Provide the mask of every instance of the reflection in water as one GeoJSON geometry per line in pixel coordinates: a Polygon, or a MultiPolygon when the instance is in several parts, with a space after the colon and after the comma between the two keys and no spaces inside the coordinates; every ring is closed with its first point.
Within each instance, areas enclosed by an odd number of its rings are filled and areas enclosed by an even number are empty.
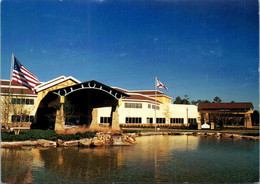
{"type": "Polygon", "coordinates": [[[43,148],[25,148],[8,149],[2,148],[2,182],[23,183],[56,183],[54,182],[65,183],[110,182],[216,182],[249,182],[258,181],[258,168],[259,162],[258,158],[259,148],[258,142],[241,140],[236,142],[231,139],[225,140],[218,140],[213,137],[179,136],[149,136],[145,137],[137,137],[138,144],[131,146],[120,146],[96,148],[51,148],[47,149],[43,148]]]}

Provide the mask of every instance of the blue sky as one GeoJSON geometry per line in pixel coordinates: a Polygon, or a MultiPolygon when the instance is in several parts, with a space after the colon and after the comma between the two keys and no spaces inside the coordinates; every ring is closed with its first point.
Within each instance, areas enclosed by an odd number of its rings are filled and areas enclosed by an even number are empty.
{"type": "Polygon", "coordinates": [[[82,82],[93,79],[108,85],[120,87],[125,89],[134,90],[154,89],[154,80],[155,76],[170,89],[164,93],[174,98],[188,94],[191,100],[204,99],[213,100],[214,96],[219,96],[225,102],[253,102],[254,106],[258,109],[259,84],[258,79],[258,60],[259,56],[258,37],[258,0],[122,0],[39,0],[35,1],[31,0],[22,1],[16,0],[1,0],[1,78],[9,79],[11,53],[13,52],[19,61],[42,81],[47,81],[62,75],[75,77],[82,82]]]}

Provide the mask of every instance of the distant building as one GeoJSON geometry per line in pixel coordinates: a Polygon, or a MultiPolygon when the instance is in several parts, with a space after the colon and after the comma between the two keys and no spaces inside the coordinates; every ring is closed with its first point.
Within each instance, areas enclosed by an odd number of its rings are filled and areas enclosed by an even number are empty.
{"type": "Polygon", "coordinates": [[[237,103],[233,102],[235,103],[200,103],[198,106],[199,115],[202,123],[207,123],[219,121],[224,126],[243,126],[247,128],[252,128],[252,124],[251,115],[253,112],[253,104],[250,102],[241,103],[237,103]]]}

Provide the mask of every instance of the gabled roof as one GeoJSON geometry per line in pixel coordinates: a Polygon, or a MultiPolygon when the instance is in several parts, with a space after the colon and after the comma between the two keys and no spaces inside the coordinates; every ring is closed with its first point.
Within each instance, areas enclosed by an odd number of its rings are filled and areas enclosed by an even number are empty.
{"type": "Polygon", "coordinates": [[[43,83],[37,86],[36,86],[35,90],[36,88],[36,92],[40,92],[41,91],[49,88],[63,82],[67,80],[72,80],[76,82],[77,83],[81,83],[80,81],[71,76],[67,77],[65,76],[62,76],[58,77],[49,81],[43,83]]]}
{"type": "Polygon", "coordinates": [[[237,102],[233,103],[199,103],[198,108],[200,110],[212,110],[216,109],[214,110],[225,109],[249,109],[253,108],[253,106],[251,102],[242,102],[236,103],[237,102]]]}
{"type": "Polygon", "coordinates": [[[109,94],[115,98],[118,99],[126,97],[129,97],[129,95],[123,92],[106,85],[94,80],[89,80],[91,81],[88,81],[80,83],[70,86],[54,90],[49,92],[49,93],[56,94],[61,96],[65,96],[75,91],[77,91],[83,89],[94,89],[98,90],[103,91],[109,94]]]}

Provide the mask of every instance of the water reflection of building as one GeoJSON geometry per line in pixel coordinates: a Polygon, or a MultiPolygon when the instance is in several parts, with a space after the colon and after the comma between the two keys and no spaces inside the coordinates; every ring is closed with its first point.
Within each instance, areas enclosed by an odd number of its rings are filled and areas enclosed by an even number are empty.
{"type": "Polygon", "coordinates": [[[2,181],[8,183],[34,183],[32,175],[33,169],[33,168],[42,167],[44,163],[42,161],[40,157],[39,150],[36,148],[30,148],[14,149],[2,148],[1,151],[1,157],[2,181]]]}

